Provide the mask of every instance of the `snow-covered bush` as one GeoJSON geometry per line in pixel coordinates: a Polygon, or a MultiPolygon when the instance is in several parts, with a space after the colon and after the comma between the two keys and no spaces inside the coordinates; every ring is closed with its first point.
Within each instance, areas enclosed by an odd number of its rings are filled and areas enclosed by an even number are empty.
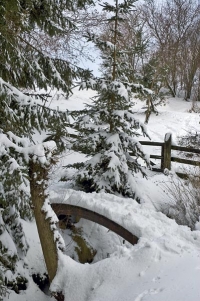
{"type": "MultiPolygon", "coordinates": [[[[172,205],[169,210],[169,216],[176,220],[178,224],[186,225],[190,227],[191,229],[195,229],[195,224],[199,221],[200,213],[200,172],[199,167],[195,167],[191,168],[187,167],[182,171],[185,172],[180,174],[181,178],[172,177],[170,183],[166,185],[167,190],[172,201],[172,205]]],[[[192,132],[191,131],[186,135],[179,138],[179,144],[185,147],[198,149],[200,141],[200,135],[198,131],[192,132]]],[[[194,160],[199,161],[199,154],[195,154],[184,152],[178,152],[181,157],[189,158],[194,160]]]]}
{"type": "Polygon", "coordinates": [[[183,225],[188,225],[193,231],[195,228],[195,224],[199,222],[200,214],[200,176],[199,171],[194,175],[188,175],[186,179],[182,179],[174,176],[169,183],[165,185],[165,189],[167,192],[171,201],[170,205],[167,212],[165,212],[169,217],[175,219],[178,224],[183,225]]]}
{"type": "Polygon", "coordinates": [[[185,136],[181,136],[178,140],[179,140],[179,144],[182,146],[194,148],[197,148],[198,149],[200,142],[200,132],[196,130],[192,130],[194,131],[189,131],[185,136]]]}

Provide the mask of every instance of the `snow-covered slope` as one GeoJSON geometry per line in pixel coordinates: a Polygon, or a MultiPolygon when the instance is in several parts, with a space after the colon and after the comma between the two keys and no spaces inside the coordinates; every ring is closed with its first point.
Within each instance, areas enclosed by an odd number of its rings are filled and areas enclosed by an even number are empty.
{"type": "MultiPolygon", "coordinates": [[[[178,138],[186,135],[192,132],[194,133],[198,131],[199,127],[200,118],[199,114],[191,113],[190,112],[193,103],[184,100],[180,98],[167,98],[163,105],[158,107],[158,115],[152,114],[147,125],[147,130],[152,142],[153,141],[163,142],[166,133],[172,133],[173,144],[178,144],[178,138]]],[[[57,92],[52,93],[53,98],[49,105],[50,107],[64,111],[69,110],[79,110],[84,108],[84,104],[91,104],[91,99],[95,96],[95,92],[91,90],[83,90],[79,91],[77,87],[73,91],[73,95],[67,100],[65,99],[57,92]]],[[[145,102],[143,102],[138,99],[134,99],[135,106],[133,108],[136,113],[137,118],[142,122],[144,122],[145,118],[144,112],[145,102]]],[[[142,146],[148,154],[160,154],[161,151],[159,146],[142,146]]],[[[78,160],[78,155],[73,153],[74,154],[67,153],[65,160],[66,163],[70,163],[74,162],[74,156],[76,156],[76,160],[78,160]]],[[[149,140],[145,137],[141,136],[138,140],[149,140]]],[[[83,156],[80,156],[81,160],[83,160],[83,156]]],[[[172,167],[176,165],[173,162],[172,167]]]]}

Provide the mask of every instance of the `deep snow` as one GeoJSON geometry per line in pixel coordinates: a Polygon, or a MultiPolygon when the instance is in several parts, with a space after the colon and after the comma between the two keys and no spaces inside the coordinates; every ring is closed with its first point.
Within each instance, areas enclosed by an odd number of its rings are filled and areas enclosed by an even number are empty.
{"type": "MultiPolygon", "coordinates": [[[[188,227],[177,225],[175,221],[168,218],[157,210],[170,205],[169,195],[164,191],[164,185],[169,182],[171,178],[175,177],[174,171],[183,167],[172,163],[172,171],[168,176],[150,171],[147,172],[147,179],[136,177],[135,181],[141,200],[141,205],[134,200],[102,193],[86,194],[84,192],[68,190],[66,184],[57,182],[57,175],[64,173],[62,165],[87,159],[79,153],[68,151],[60,159],[59,163],[53,170],[49,190],[51,202],[64,202],[86,207],[97,211],[118,222],[140,238],[137,245],[132,246],[128,243],[123,244],[123,240],[115,234],[92,222],[81,220],[78,225],[82,230],[85,237],[97,251],[93,264],[81,264],[73,260],[68,255],[60,255],[58,274],[51,287],[55,288],[64,283],[66,300],[71,301],[184,301],[200,301],[200,231],[191,231],[188,227]]],[[[199,114],[189,113],[192,104],[177,98],[171,98],[166,101],[166,105],[158,108],[159,112],[158,116],[151,115],[147,129],[152,141],[163,141],[164,135],[168,132],[172,133],[173,143],[178,143],[178,137],[182,136],[191,131],[198,131],[199,125],[199,114]]],[[[45,273],[45,266],[35,223],[24,222],[23,223],[27,238],[30,247],[26,259],[30,267],[29,274],[38,272],[45,273]]],[[[74,94],[67,100],[55,93],[50,106],[62,110],[71,110],[84,108],[84,103],[91,103],[90,98],[95,94],[92,90],[84,91],[79,91],[75,89],[74,94]]],[[[16,301],[46,301],[51,300],[50,296],[44,294],[33,282],[30,276],[29,288],[17,295],[13,292],[3,300],[16,301]]],[[[74,243],[70,245],[71,239],[67,230],[61,232],[66,243],[66,254],[73,254],[74,243]]],[[[144,121],[144,111],[142,102],[138,100],[135,106],[136,115],[140,121],[144,121]]],[[[160,147],[144,147],[148,154],[160,154],[160,147]]],[[[139,140],[147,140],[142,136],[139,140]]],[[[17,269],[22,271],[22,266],[17,269]]]]}

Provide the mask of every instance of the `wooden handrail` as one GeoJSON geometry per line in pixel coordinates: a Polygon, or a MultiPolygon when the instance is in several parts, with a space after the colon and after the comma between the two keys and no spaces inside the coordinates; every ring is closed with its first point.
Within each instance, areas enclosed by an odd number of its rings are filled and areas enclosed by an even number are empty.
{"type": "Polygon", "coordinates": [[[163,146],[164,144],[164,142],[159,142],[145,141],[140,141],[138,142],[142,145],[153,146],[163,146]]]}
{"type": "Polygon", "coordinates": [[[52,203],[51,206],[57,216],[62,215],[73,215],[78,216],[97,223],[105,227],[119,235],[133,245],[137,243],[139,238],[123,227],[115,222],[104,216],[98,213],[82,207],[73,205],[52,203]]]}

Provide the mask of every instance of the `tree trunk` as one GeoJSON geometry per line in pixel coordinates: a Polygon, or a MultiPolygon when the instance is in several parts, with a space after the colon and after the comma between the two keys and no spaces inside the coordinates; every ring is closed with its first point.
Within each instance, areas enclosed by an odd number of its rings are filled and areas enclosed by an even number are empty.
{"type": "Polygon", "coordinates": [[[174,90],[171,86],[169,82],[166,80],[166,83],[167,87],[170,91],[172,95],[172,97],[176,97],[176,94],[174,90]]]}
{"type": "Polygon", "coordinates": [[[51,283],[57,272],[58,256],[57,251],[56,244],[54,240],[54,234],[50,227],[49,219],[46,219],[46,213],[42,210],[45,200],[47,196],[45,192],[46,188],[46,184],[48,177],[48,168],[43,166],[38,162],[34,162],[31,159],[29,165],[30,189],[32,202],[34,210],[34,214],[40,240],[45,261],[49,277],[50,283],[51,283]]]}
{"type": "Polygon", "coordinates": [[[187,83],[186,85],[185,98],[184,96],[185,100],[190,100],[191,97],[192,85],[191,83],[187,83]]]}

